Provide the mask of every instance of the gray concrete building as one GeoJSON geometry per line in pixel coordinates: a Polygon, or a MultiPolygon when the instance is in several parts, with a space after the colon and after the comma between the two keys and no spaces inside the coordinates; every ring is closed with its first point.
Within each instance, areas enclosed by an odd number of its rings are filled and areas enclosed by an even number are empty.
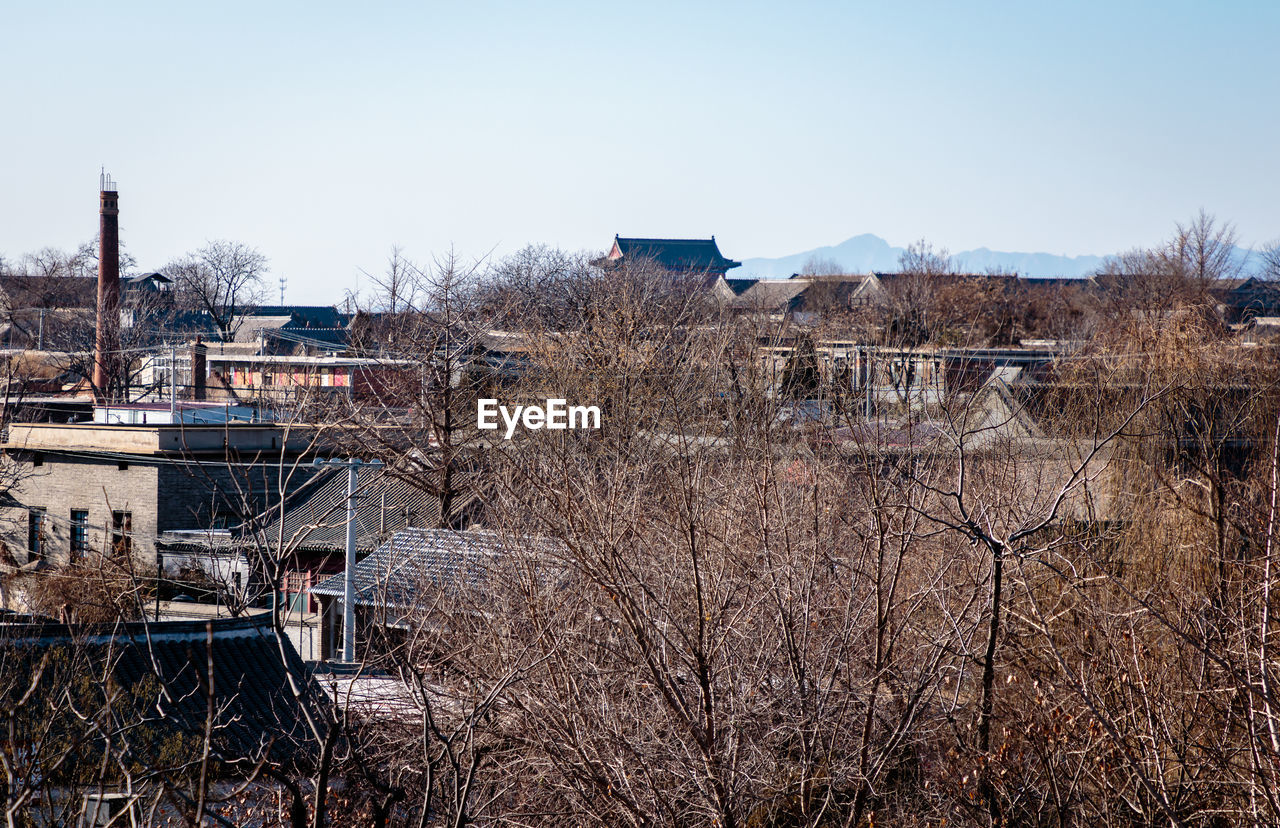
{"type": "Polygon", "coordinates": [[[95,550],[130,551],[141,566],[154,566],[156,537],[170,530],[230,527],[281,502],[281,469],[291,470],[284,485],[286,493],[314,475],[309,459],[316,437],[314,430],[255,424],[188,425],[12,424],[3,445],[8,491],[0,502],[0,555],[19,565],[42,560],[58,565],[95,550]]]}

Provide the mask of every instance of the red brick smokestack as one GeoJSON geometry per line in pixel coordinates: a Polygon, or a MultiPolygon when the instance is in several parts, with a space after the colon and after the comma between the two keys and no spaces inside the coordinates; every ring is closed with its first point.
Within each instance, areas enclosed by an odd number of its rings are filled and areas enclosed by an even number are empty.
{"type": "Polygon", "coordinates": [[[202,343],[202,338],[198,335],[192,348],[191,361],[191,366],[193,390],[193,400],[205,400],[207,396],[207,347],[202,343]]]}
{"type": "Polygon", "coordinates": [[[118,360],[119,341],[117,334],[119,322],[119,266],[118,197],[115,183],[103,172],[100,178],[100,218],[96,329],[93,380],[95,394],[101,399],[107,399],[110,376],[109,365],[118,360]]]}

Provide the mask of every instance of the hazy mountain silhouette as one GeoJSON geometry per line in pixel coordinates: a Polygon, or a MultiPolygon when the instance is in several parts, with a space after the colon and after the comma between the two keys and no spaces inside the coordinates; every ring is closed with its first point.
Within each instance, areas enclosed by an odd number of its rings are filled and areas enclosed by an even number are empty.
{"type": "MultiPolygon", "coordinates": [[[[784,278],[801,271],[810,260],[816,259],[834,262],[845,272],[858,273],[897,271],[899,257],[905,248],[891,246],[884,240],[872,234],[862,234],[851,238],[838,245],[822,247],[778,258],[752,258],[743,260],[743,267],[730,272],[730,276],[739,277],[784,278]]],[[[1100,256],[1083,255],[1072,257],[1051,254],[993,251],[985,248],[952,253],[952,260],[957,269],[969,272],[985,272],[996,268],[1031,276],[1084,276],[1093,273],[1104,259],[1100,256]]]]}

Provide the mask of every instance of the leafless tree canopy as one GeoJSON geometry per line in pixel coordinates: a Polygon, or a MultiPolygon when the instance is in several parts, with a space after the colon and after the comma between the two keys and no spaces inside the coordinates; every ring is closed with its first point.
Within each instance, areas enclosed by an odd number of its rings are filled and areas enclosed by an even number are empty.
{"type": "Polygon", "coordinates": [[[241,242],[217,240],[164,267],[161,271],[174,281],[179,301],[191,309],[208,313],[225,339],[233,338],[233,318],[259,303],[264,295],[263,277],[267,271],[268,259],[259,251],[241,242]]]}
{"type": "Polygon", "coordinates": [[[1261,262],[1260,277],[1270,280],[1280,280],[1280,239],[1264,245],[1259,252],[1259,258],[1261,262]]]}

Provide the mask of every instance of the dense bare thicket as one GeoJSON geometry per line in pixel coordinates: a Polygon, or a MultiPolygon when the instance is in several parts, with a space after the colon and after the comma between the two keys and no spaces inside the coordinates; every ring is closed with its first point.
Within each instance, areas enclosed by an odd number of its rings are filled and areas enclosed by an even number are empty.
{"type": "Polygon", "coordinates": [[[1276,421],[1274,353],[1267,349],[1241,349],[1191,306],[1158,320],[1135,316],[1130,336],[1116,341],[1098,361],[1117,366],[1121,388],[1147,379],[1167,389],[1129,427],[1115,458],[1127,469],[1124,507],[1110,524],[1097,524],[1053,593],[1027,596],[1036,632],[1029,651],[1058,689],[1068,688],[1069,716],[1099,735],[1098,759],[1119,816],[1133,821],[1191,823],[1218,819],[1237,824],[1271,824],[1277,819],[1274,776],[1275,744],[1268,734],[1275,666],[1268,655],[1275,480],[1276,421]]]}
{"type": "Polygon", "coordinates": [[[415,779],[417,797],[472,819],[499,818],[532,824],[860,824],[867,819],[1019,819],[1035,811],[1030,794],[1007,783],[1008,767],[992,768],[1011,748],[1003,728],[1017,702],[1006,694],[1009,598],[1021,582],[1005,572],[1005,560],[1045,556],[1062,545],[1092,500],[1085,491],[1100,473],[1092,466],[1126,420],[1108,421],[1073,443],[1046,445],[992,434],[1005,424],[976,396],[946,407],[845,424],[858,438],[841,442],[829,428],[795,430],[777,418],[781,402],[767,393],[773,379],[754,356],[761,332],[745,321],[718,317],[681,281],[627,268],[593,284],[593,300],[573,325],[536,341],[521,394],[551,393],[600,404],[607,416],[599,433],[535,433],[501,450],[485,519],[520,547],[529,534],[551,539],[489,564],[484,579],[430,594],[412,610],[411,637],[390,656],[418,698],[424,728],[383,730],[386,756],[436,757],[415,779]]]}
{"type": "MultiPolygon", "coordinates": [[[[1087,307],[1097,333],[1041,380],[1012,390],[995,383],[944,398],[835,409],[837,419],[801,425],[782,417],[777,376],[756,354],[777,332],[752,319],[721,317],[677,281],[625,270],[602,278],[573,274],[573,301],[557,307],[554,333],[530,324],[529,365],[509,400],[555,395],[602,405],[601,432],[530,432],[494,453],[484,519],[514,550],[464,584],[432,585],[406,615],[409,633],[382,655],[412,691],[418,726],[382,725],[369,745],[387,769],[417,767],[389,784],[403,799],[453,821],[670,825],[1003,824],[1271,824],[1275,819],[1275,675],[1270,650],[1276,418],[1271,351],[1239,347],[1194,292],[1160,295],[1158,315],[1087,307]]],[[[538,284],[531,257],[524,261],[523,282],[538,284]]],[[[808,390],[821,407],[825,385],[808,390]]]]}
{"type": "MultiPolygon", "coordinates": [[[[1231,229],[1202,214],[1159,248],[1115,259],[1088,290],[1012,294],[1004,275],[958,279],[943,254],[915,244],[882,303],[861,309],[882,347],[999,345],[1049,331],[1062,353],[1029,376],[989,371],[975,382],[914,383],[908,359],[883,394],[823,365],[816,330],[718,308],[695,280],[630,261],[604,272],[584,258],[532,248],[483,272],[447,259],[423,268],[393,253],[380,295],[358,322],[356,347],[389,369],[340,404],[331,422],[344,451],[381,460],[440,499],[443,527],[471,518],[494,534],[483,549],[441,551],[416,582],[387,575],[362,629],[367,683],[336,688],[337,704],[307,724],[323,758],[305,771],[271,777],[288,795],[290,824],[750,826],[985,825],[1271,825],[1280,822],[1280,708],[1274,559],[1280,485],[1280,370],[1272,346],[1239,339],[1214,311],[1215,279],[1234,275],[1231,229]],[[602,409],[600,430],[518,430],[509,441],[475,428],[477,397],[515,405],[557,398],[602,409]],[[785,341],[794,347],[782,367],[763,352],[785,341]]],[[[264,540],[278,577],[287,538],[264,540]]]]}

